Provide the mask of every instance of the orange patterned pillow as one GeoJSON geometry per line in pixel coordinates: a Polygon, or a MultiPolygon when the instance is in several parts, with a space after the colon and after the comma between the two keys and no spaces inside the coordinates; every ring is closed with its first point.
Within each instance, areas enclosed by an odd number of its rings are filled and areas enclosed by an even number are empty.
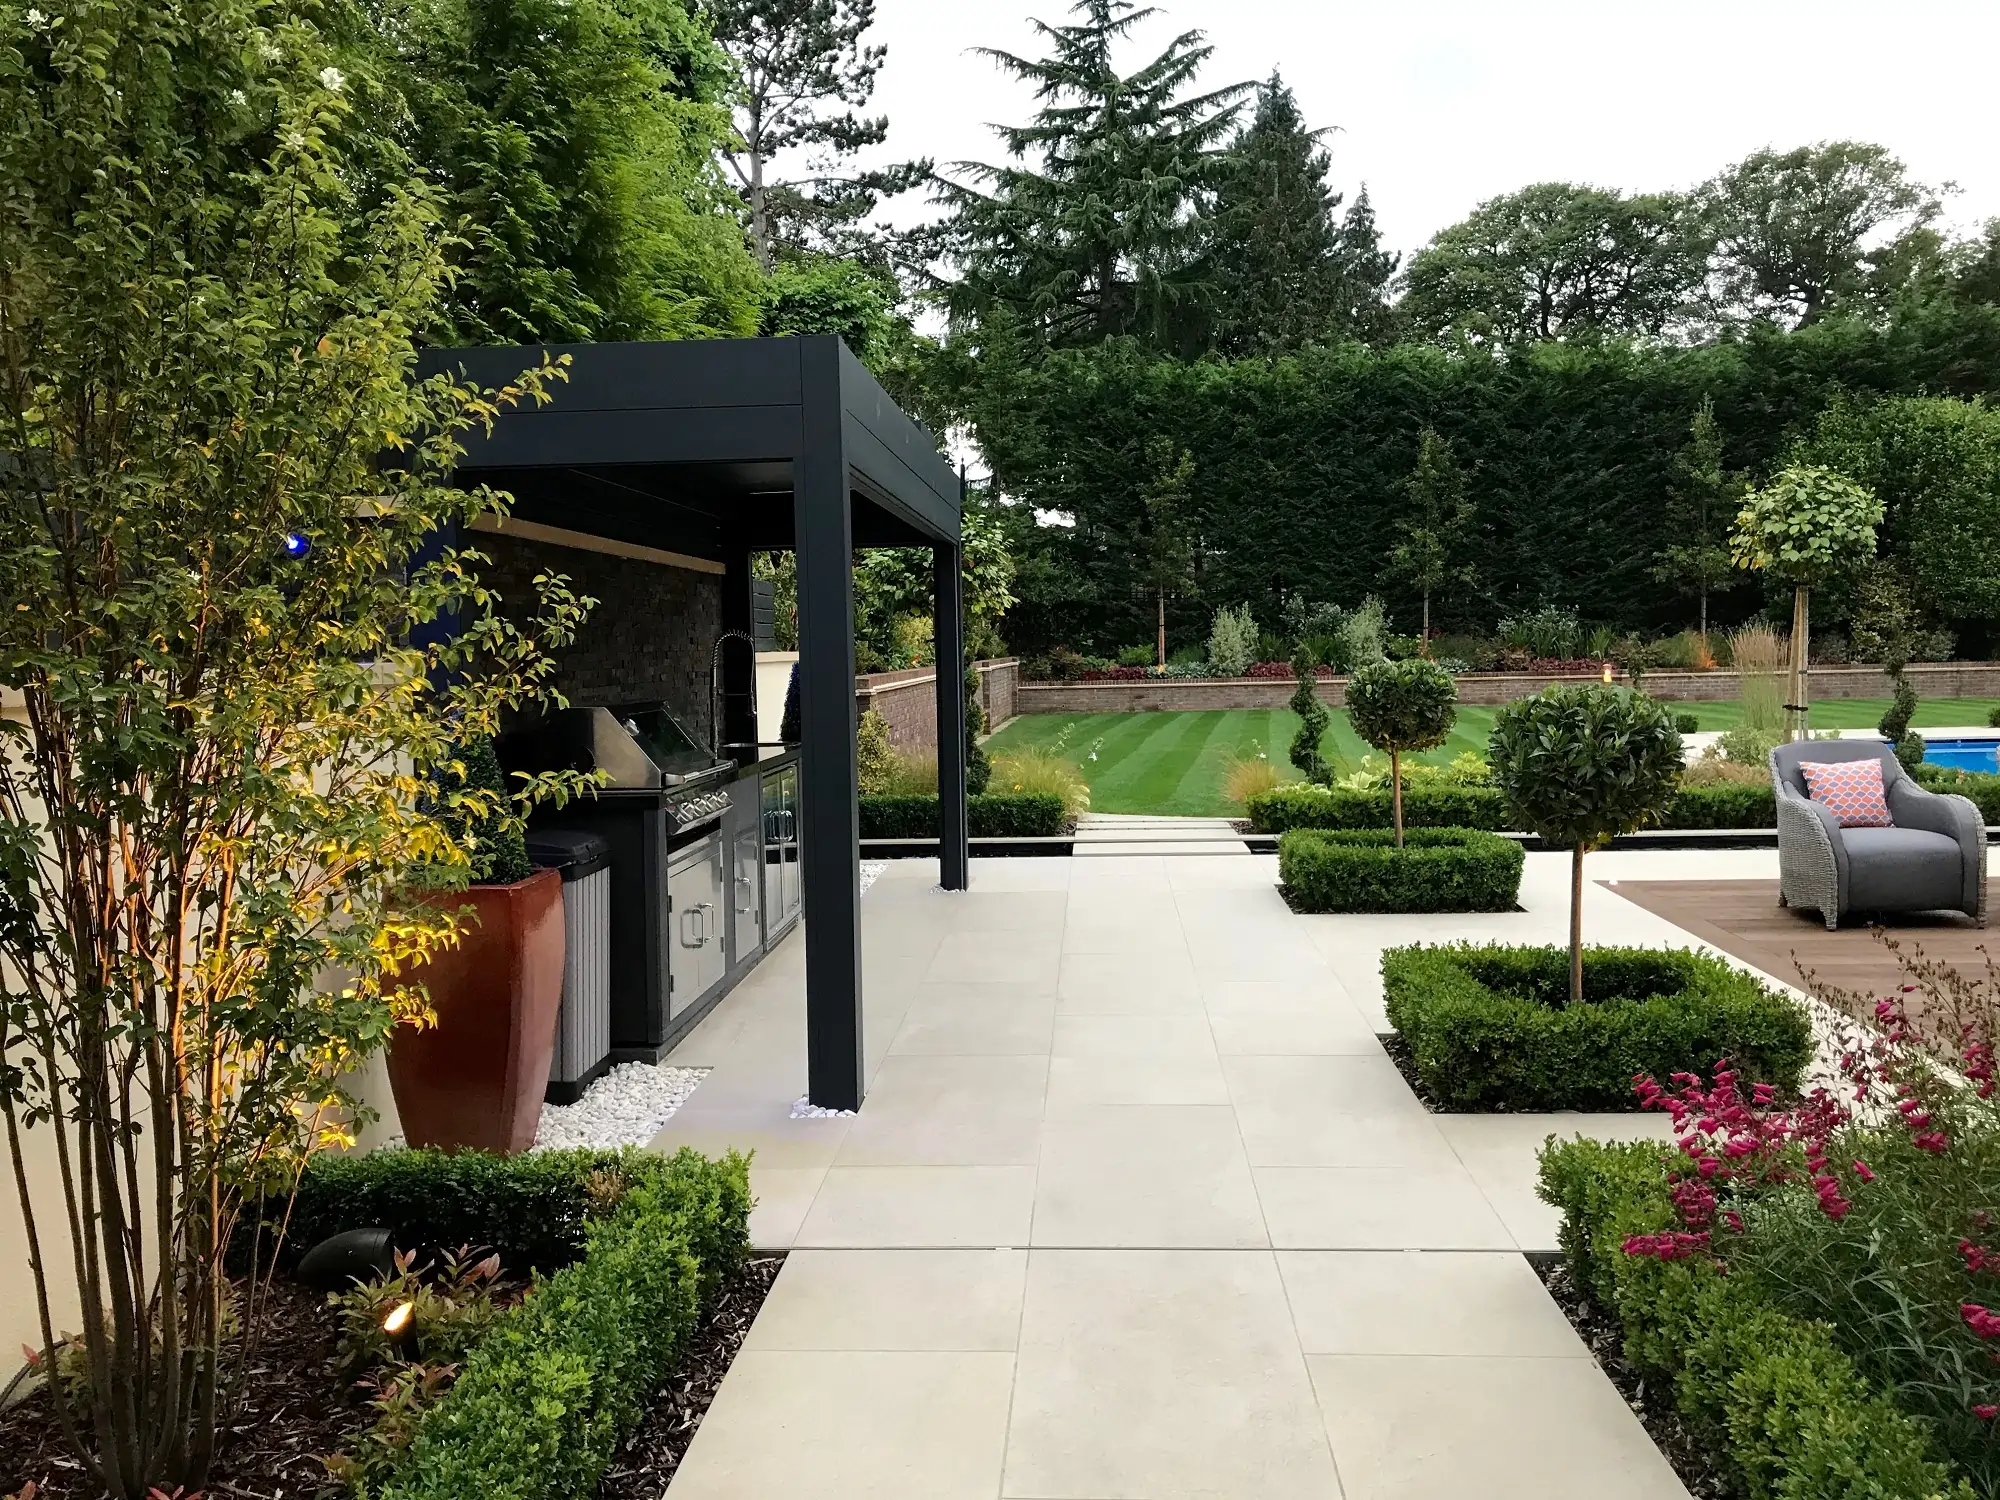
{"type": "Polygon", "coordinates": [[[1884,827],[1892,825],[1884,788],[1882,764],[1877,758],[1839,762],[1800,762],[1800,769],[1806,780],[1811,799],[1830,807],[1842,827],[1884,827]]]}

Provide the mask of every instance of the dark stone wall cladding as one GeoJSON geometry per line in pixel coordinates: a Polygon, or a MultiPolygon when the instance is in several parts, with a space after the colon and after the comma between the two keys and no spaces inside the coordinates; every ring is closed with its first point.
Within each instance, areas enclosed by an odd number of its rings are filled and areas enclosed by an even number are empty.
{"type": "Polygon", "coordinates": [[[519,622],[531,617],[536,596],[532,580],[542,572],[564,575],[575,592],[597,599],[574,642],[552,652],[557,662],[556,685],[575,706],[663,701],[697,738],[711,739],[708,702],[711,649],[722,626],[722,576],[487,533],[477,533],[467,545],[493,560],[478,571],[501,596],[503,612],[519,622]]]}

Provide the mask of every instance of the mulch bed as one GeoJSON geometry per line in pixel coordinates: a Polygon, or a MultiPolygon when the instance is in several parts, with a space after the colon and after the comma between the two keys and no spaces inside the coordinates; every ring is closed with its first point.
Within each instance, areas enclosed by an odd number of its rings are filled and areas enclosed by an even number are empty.
{"type": "Polygon", "coordinates": [[[598,1500],[658,1500],[665,1492],[783,1264],[783,1254],[753,1255],[739,1275],[722,1289],[696,1331],[683,1362],[656,1397],[644,1421],[624,1445],[599,1486],[598,1500]]]}
{"type": "Polygon", "coordinates": [[[1696,1439],[1674,1405],[1671,1382],[1648,1379],[1627,1363],[1623,1355],[1623,1331],[1616,1317],[1601,1308],[1575,1280],[1561,1254],[1528,1252],[1527,1259],[1555,1301],[1695,1500],[1725,1500],[1734,1493],[1721,1472],[1708,1460],[1708,1449],[1696,1439]]]}
{"type": "MultiPolygon", "coordinates": [[[[249,1372],[244,1401],[225,1423],[203,1500],[299,1500],[346,1492],[331,1481],[319,1456],[341,1452],[372,1424],[370,1407],[344,1395],[336,1363],[339,1324],[322,1293],[282,1280],[274,1285],[257,1357],[249,1372]]],[[[783,1255],[757,1255],[720,1292],[696,1332],[684,1361],[660,1393],[640,1429],[627,1441],[600,1487],[600,1500],[659,1500],[782,1266],[783,1255]]],[[[98,1493],[65,1445],[46,1391],[37,1391],[0,1414],[0,1496],[13,1496],[32,1480],[36,1500],[93,1500],[98,1493]]]]}
{"type": "MultiPolygon", "coordinates": [[[[281,1280],[273,1283],[256,1355],[248,1371],[242,1402],[227,1416],[218,1435],[218,1452],[203,1494],[207,1500],[275,1500],[316,1495],[333,1487],[319,1456],[339,1452],[372,1423],[369,1407],[330,1396],[342,1388],[334,1363],[340,1326],[323,1293],[281,1280]]],[[[0,1495],[14,1495],[30,1480],[37,1500],[91,1500],[98,1492],[65,1444],[46,1390],[39,1390],[0,1414],[0,1495]]]]}

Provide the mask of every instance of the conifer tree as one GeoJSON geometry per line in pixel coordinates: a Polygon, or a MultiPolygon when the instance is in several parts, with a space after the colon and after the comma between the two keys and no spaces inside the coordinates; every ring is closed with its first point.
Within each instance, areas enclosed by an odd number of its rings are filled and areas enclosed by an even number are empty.
{"type": "Polygon", "coordinates": [[[884,196],[903,191],[930,171],[930,162],[917,162],[870,172],[843,172],[842,167],[861,149],[884,142],[889,128],[886,116],[863,117],[856,111],[871,98],[887,48],[862,42],[874,19],[874,0],[711,0],[707,8],[716,39],[739,69],[732,101],[738,145],[724,154],[748,210],[751,245],[765,271],[772,270],[783,248],[843,254],[880,252],[861,223],[884,196]],[[775,154],[792,149],[808,150],[813,175],[797,180],[771,178],[768,167],[775,154]]]}
{"type": "Polygon", "coordinates": [[[1400,323],[1390,299],[1390,287],[1401,257],[1383,249],[1368,189],[1364,183],[1342,217],[1335,247],[1336,276],[1335,325],[1345,337],[1380,348],[1397,341],[1400,323]]]}
{"type": "Polygon", "coordinates": [[[1041,107],[1027,123],[998,129],[1010,159],[1003,164],[959,163],[960,180],[941,180],[937,192],[949,215],[938,231],[938,249],[952,268],[944,287],[949,313],[961,325],[999,317],[1050,346],[1073,347],[1133,334],[1158,351],[1186,351],[1196,339],[1206,295],[1198,215],[1218,182],[1224,147],[1249,84],[1192,93],[1194,80],[1212,52],[1198,31],[1181,32],[1156,58],[1129,74],[1114,66],[1113,47],[1154,12],[1125,0],[1078,0],[1070,24],[1033,23],[1051,50],[1035,60],[987,48],[984,54],[1032,87],[1041,107]]]}
{"type": "Polygon", "coordinates": [[[1226,355],[1276,354],[1325,338],[1340,324],[1340,226],[1334,217],[1342,197],[1328,188],[1329,154],[1319,143],[1326,130],[1307,129],[1292,92],[1276,72],[1258,90],[1254,118],[1236,137],[1221,175],[1209,225],[1208,264],[1214,279],[1214,349],[1226,355]]]}

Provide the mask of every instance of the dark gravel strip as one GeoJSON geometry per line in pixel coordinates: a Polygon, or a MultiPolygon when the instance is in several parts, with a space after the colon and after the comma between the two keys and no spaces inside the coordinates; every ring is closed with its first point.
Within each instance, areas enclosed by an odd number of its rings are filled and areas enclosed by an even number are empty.
{"type": "Polygon", "coordinates": [[[690,1343],[684,1359],[655,1399],[639,1428],[627,1440],[598,1487],[598,1500],[661,1500],[783,1264],[783,1254],[754,1255],[735,1279],[721,1288],[690,1343]]]}
{"type": "Polygon", "coordinates": [[[1565,1258],[1558,1253],[1528,1252],[1526,1258],[1557,1304],[1695,1500],[1728,1500],[1736,1492],[1710,1459],[1711,1448],[1697,1440],[1675,1407],[1671,1382],[1646,1378],[1626,1362],[1623,1353],[1623,1330],[1615,1316],[1601,1308],[1574,1279],[1565,1258]]]}

